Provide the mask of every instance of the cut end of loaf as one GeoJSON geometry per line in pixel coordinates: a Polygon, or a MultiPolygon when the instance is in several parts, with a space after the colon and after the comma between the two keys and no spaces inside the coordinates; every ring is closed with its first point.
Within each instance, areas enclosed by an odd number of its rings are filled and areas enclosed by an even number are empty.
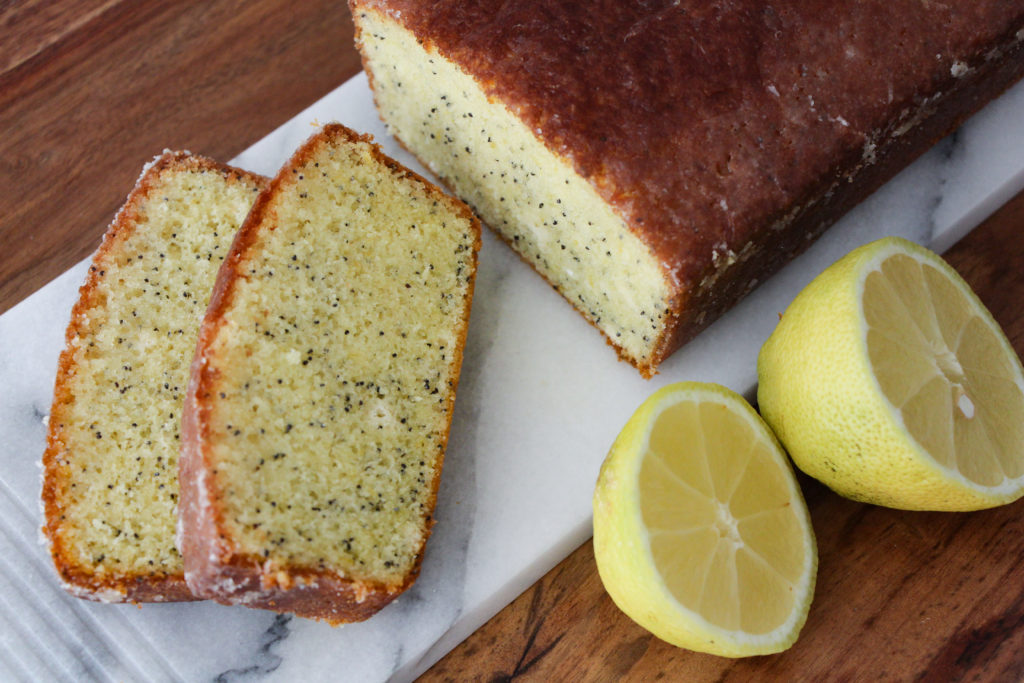
{"type": "Polygon", "coordinates": [[[475,210],[491,228],[606,336],[619,355],[650,377],[658,363],[670,315],[670,289],[664,269],[652,252],[579,174],[568,159],[552,153],[524,123],[505,107],[488,100],[474,79],[420,40],[392,16],[370,9],[356,8],[352,11],[358,30],[358,42],[381,116],[393,134],[475,210]]]}
{"type": "Polygon", "coordinates": [[[413,583],[430,529],[464,344],[479,240],[479,225],[466,207],[380,153],[370,140],[334,123],[309,140],[286,165],[254,207],[222,272],[200,336],[186,403],[181,535],[189,585],[198,594],[225,602],[275,609],[335,622],[363,619],[413,583]]]}
{"type": "Polygon", "coordinates": [[[166,152],[148,166],[109,229],[95,257],[73,312],[59,365],[44,463],[43,491],[44,529],[59,576],[70,593],[103,602],[192,600],[184,581],[182,561],[173,541],[178,496],[177,463],[180,440],[179,422],[191,355],[217,269],[264,180],[188,153],[166,152]]]}

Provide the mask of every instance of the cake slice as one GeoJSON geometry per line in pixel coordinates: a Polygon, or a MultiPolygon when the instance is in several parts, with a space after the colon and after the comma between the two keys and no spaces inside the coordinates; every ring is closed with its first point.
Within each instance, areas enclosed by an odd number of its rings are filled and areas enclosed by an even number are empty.
{"type": "Polygon", "coordinates": [[[1024,0],[980,0],[964,3],[929,3],[918,0],[798,1],[591,3],[569,0],[476,1],[350,0],[358,44],[380,114],[391,132],[606,336],[621,356],[649,377],[664,359],[809,244],[832,222],[1024,73],[1024,0]]]}
{"type": "Polygon", "coordinates": [[[333,123],[304,143],[257,200],[221,270],[201,331],[185,403],[181,480],[180,535],[188,585],[199,596],[339,623],[366,619],[411,585],[418,573],[432,515],[451,418],[467,328],[480,236],[478,223],[467,207],[382,154],[371,140],[333,123]]]}
{"type": "Polygon", "coordinates": [[[184,581],[182,559],[174,544],[178,492],[177,471],[180,414],[198,330],[218,269],[265,179],[188,153],[166,152],[147,168],[115,218],[94,257],[66,332],[66,347],[60,356],[43,467],[44,530],[60,578],[69,591],[80,597],[105,601],[168,601],[193,599],[184,581]]]}

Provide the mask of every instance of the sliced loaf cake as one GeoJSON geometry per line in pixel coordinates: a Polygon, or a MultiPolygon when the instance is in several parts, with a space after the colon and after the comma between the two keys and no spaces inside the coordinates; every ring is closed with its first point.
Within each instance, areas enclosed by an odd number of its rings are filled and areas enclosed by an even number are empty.
{"type": "Polygon", "coordinates": [[[288,612],[336,623],[366,619],[414,582],[429,533],[463,352],[480,238],[478,222],[466,207],[387,157],[367,138],[332,123],[302,146],[258,199],[221,270],[200,335],[185,404],[181,480],[180,535],[188,585],[198,595],[224,602],[288,612]]]}
{"type": "Polygon", "coordinates": [[[182,560],[174,541],[178,497],[177,464],[180,441],[179,423],[189,368],[200,324],[219,266],[265,179],[185,153],[167,152],[147,168],[110,227],[93,260],[66,333],[66,345],[59,362],[44,463],[43,500],[46,533],[59,576],[70,591],[81,597],[106,601],[156,601],[193,599],[184,582],[182,560]]]}
{"type": "Polygon", "coordinates": [[[648,377],[669,355],[805,247],[831,223],[1024,72],[1024,0],[991,0],[938,4],[918,0],[681,2],[591,3],[574,0],[475,1],[349,0],[360,48],[379,111],[389,129],[603,333],[620,354],[648,377]]]}

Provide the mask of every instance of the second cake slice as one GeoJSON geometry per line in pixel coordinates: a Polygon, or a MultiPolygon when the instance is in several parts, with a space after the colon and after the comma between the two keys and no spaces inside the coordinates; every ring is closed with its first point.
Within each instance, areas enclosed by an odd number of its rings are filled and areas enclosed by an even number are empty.
{"type": "Polygon", "coordinates": [[[200,596],[340,623],[368,618],[415,580],[429,532],[461,363],[479,244],[479,224],[466,207],[382,154],[369,140],[333,123],[302,146],[257,201],[222,267],[201,332],[184,409],[179,535],[189,587],[200,596]]]}
{"type": "Polygon", "coordinates": [[[166,152],[148,166],[111,225],[95,255],[71,317],[58,367],[43,464],[44,530],[61,583],[75,596],[107,602],[162,602],[194,599],[184,582],[182,559],[174,545],[175,511],[178,501],[177,464],[183,395],[199,327],[219,265],[266,179],[184,152],[166,152]]]}

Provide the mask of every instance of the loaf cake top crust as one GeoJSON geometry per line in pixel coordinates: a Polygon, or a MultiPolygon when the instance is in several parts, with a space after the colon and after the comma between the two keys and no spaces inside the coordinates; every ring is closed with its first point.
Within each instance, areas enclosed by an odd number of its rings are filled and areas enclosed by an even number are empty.
{"type": "Polygon", "coordinates": [[[81,597],[106,601],[165,601],[194,599],[184,582],[181,557],[173,544],[178,496],[177,459],[180,443],[179,420],[194,342],[219,265],[265,179],[185,152],[167,152],[149,165],[109,228],[95,256],[66,330],[66,346],[60,357],[49,424],[42,495],[46,533],[59,576],[69,591],[81,597]]]}
{"type": "Polygon", "coordinates": [[[220,273],[200,335],[185,404],[181,481],[180,537],[188,584],[197,594],[224,602],[291,612],[336,623],[366,618],[412,584],[418,572],[432,516],[459,375],[481,229],[468,208],[387,157],[368,138],[331,123],[299,149],[256,202],[220,273]]]}
{"type": "Polygon", "coordinates": [[[472,75],[489,96],[507,105],[555,152],[565,157],[646,240],[684,296],[723,265],[741,256],[753,230],[765,230],[864,165],[874,163],[875,148],[919,123],[934,98],[1019,45],[1024,35],[1024,1],[1004,0],[941,4],[907,0],[868,0],[864,2],[621,2],[478,1],[354,0],[353,11],[380,10],[415,33],[422,42],[472,75]]]}

